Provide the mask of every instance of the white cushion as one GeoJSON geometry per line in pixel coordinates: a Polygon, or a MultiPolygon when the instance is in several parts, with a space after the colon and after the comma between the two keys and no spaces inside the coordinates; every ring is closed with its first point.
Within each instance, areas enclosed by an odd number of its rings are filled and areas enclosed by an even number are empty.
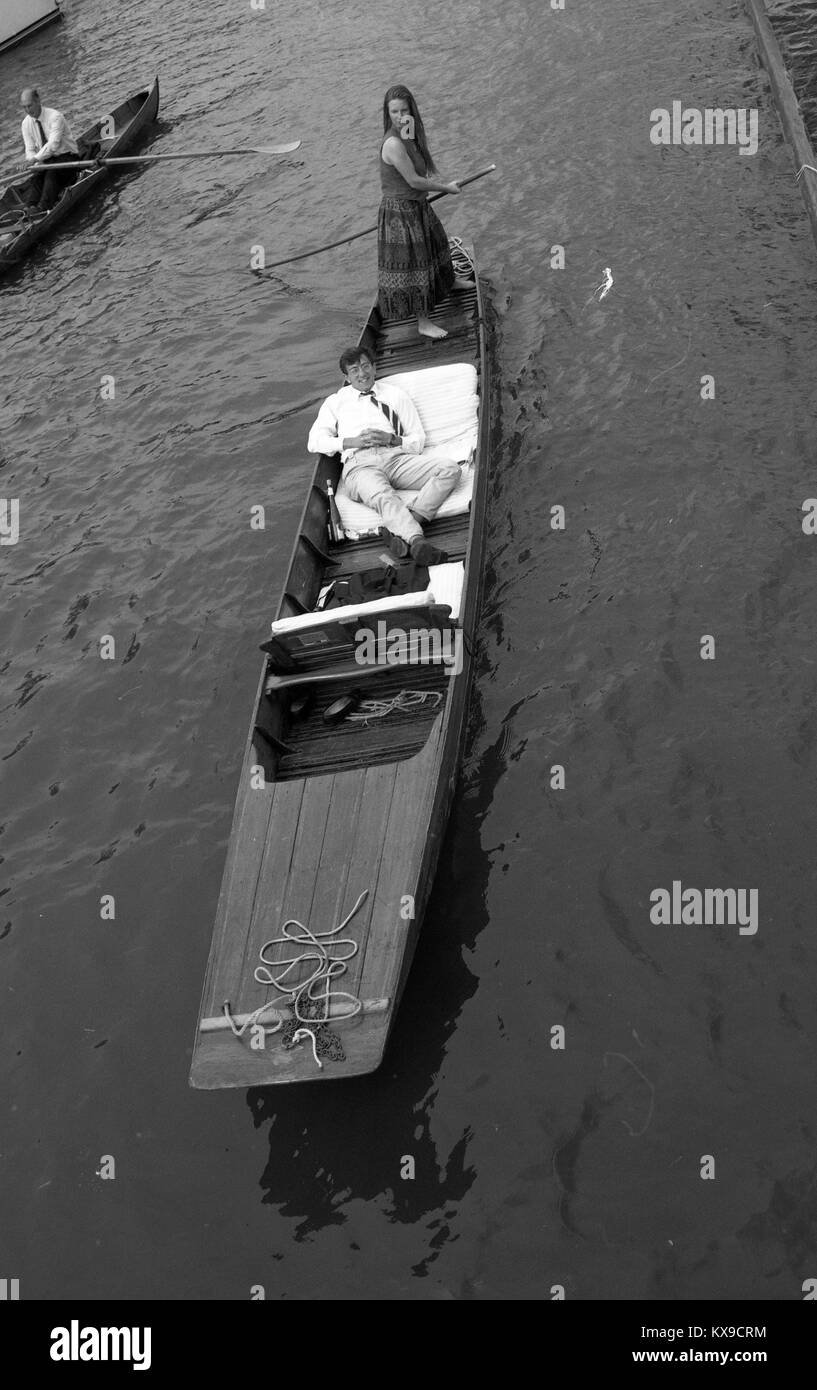
{"type": "Polygon", "coordinates": [[[451,621],[457,621],[464,578],[464,566],[461,561],[429,567],[429,587],[424,591],[391,596],[357,605],[343,605],[324,611],[296,615],[271,622],[272,635],[292,634],[311,628],[323,626],[330,622],[353,619],[363,616],[406,609],[427,607],[432,604],[448,604],[451,608],[451,621]]]}
{"type": "Polygon", "coordinates": [[[477,371],[471,363],[454,363],[412,372],[398,373],[384,379],[406,391],[414,402],[426,436],[426,449],[431,450],[443,445],[463,447],[461,443],[470,431],[472,437],[470,443],[455,461],[461,461],[467,457],[476,442],[477,422],[479,402],[477,391],[477,371]]]}
{"type": "MultiPolygon", "coordinates": [[[[383,378],[407,391],[416,406],[427,439],[423,457],[445,459],[464,464],[471,458],[477,442],[479,400],[477,390],[478,377],[475,367],[467,363],[455,363],[399,374],[383,378]]],[[[351,499],[342,479],[335,494],[344,527],[356,533],[372,530],[383,522],[378,512],[351,499]]],[[[467,511],[473,488],[473,468],[464,468],[461,480],[436,513],[437,517],[457,515],[467,511]]],[[[418,490],[400,490],[398,494],[407,506],[418,496],[418,490]]]]}
{"type": "Polygon", "coordinates": [[[462,591],[464,580],[464,565],[462,561],[429,566],[429,587],[436,603],[449,606],[451,610],[451,621],[458,621],[462,591]]]}
{"type": "Polygon", "coordinates": [[[366,614],[392,611],[403,608],[418,608],[428,606],[434,599],[430,589],[371,601],[364,604],[339,606],[325,611],[296,615],[284,619],[272,620],[271,627],[273,635],[289,634],[341,620],[346,621],[366,614]]]}
{"type": "MultiPolygon", "coordinates": [[[[350,499],[342,481],[336,492],[336,499],[344,529],[359,535],[383,525],[383,518],[378,512],[364,504],[350,499]]],[[[467,511],[473,490],[474,471],[472,467],[463,468],[460,480],[435,514],[435,519],[458,515],[467,511]]],[[[409,507],[418,495],[418,490],[399,490],[398,495],[409,507]]]]}

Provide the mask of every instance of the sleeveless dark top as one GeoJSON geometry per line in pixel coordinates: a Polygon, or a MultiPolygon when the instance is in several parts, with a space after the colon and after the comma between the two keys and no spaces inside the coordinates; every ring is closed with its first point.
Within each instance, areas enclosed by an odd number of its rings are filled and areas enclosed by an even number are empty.
{"type": "MultiPolygon", "coordinates": [[[[381,143],[379,165],[382,195],[386,197],[397,197],[408,200],[423,201],[427,198],[427,190],[412,188],[397,169],[383,160],[382,155],[383,145],[393,132],[386,132],[381,143]]],[[[403,143],[417,174],[426,177],[426,164],[413,140],[407,140],[403,143]]]]}

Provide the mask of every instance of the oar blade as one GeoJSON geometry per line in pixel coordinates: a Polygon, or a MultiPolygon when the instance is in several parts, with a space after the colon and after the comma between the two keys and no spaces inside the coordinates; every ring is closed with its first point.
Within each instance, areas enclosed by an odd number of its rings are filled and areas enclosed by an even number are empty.
{"type": "MultiPolygon", "coordinates": [[[[103,157],[93,160],[80,160],[50,165],[51,170],[66,170],[84,168],[131,166],[136,164],[245,155],[280,156],[292,153],[298,149],[302,143],[300,139],[291,142],[272,146],[233,150],[189,151],[182,153],[172,153],[103,157]]],[[[24,181],[31,176],[29,172],[20,172],[9,175],[0,175],[0,186],[24,181]]]]}
{"type": "Polygon", "coordinates": [[[255,147],[252,152],[263,155],[281,155],[293,152],[299,148],[301,144],[301,139],[290,143],[269,147],[255,147]]]}

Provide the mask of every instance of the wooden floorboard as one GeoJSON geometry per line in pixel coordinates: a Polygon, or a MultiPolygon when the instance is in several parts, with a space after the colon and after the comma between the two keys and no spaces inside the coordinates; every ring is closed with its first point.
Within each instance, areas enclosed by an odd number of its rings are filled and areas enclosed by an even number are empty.
{"type": "MultiPolygon", "coordinates": [[[[379,567],[383,562],[380,557],[387,551],[383,539],[373,537],[331,546],[331,557],[338,560],[338,565],[326,571],[325,580],[347,578],[366,569],[379,567]]],[[[469,516],[467,512],[451,517],[442,517],[424,525],[424,535],[445,551],[451,561],[464,560],[468,537],[469,516]]]]}
{"type": "MultiPolygon", "coordinates": [[[[278,811],[270,821],[269,852],[265,857],[258,883],[258,890],[247,940],[247,950],[241,994],[241,1012],[252,1012],[270,999],[270,989],[254,979],[254,971],[261,964],[260,951],[267,941],[280,935],[283,924],[290,916],[301,922],[310,922],[313,895],[330,806],[332,777],[315,777],[310,779],[279,784],[281,793],[291,788],[291,803],[282,795],[278,811]]],[[[281,947],[269,952],[270,960],[284,954],[294,954],[281,947]]]]}
{"type": "MultiPolygon", "coordinates": [[[[334,779],[328,820],[312,904],[312,928],[324,931],[335,927],[351,910],[361,891],[360,887],[349,881],[351,866],[349,848],[351,833],[357,837],[365,790],[367,767],[361,766],[351,770],[337,773],[334,779]]],[[[359,923],[368,917],[365,903],[342,935],[350,935],[357,932],[359,923]]]]}
{"type": "Polygon", "coordinates": [[[431,359],[427,350],[409,345],[399,348],[378,362],[378,375],[382,380],[398,373],[422,370],[427,368],[473,361],[471,333],[441,341],[435,344],[433,355],[431,359]]]}
{"type": "Polygon", "coordinates": [[[275,796],[275,786],[252,790],[250,784],[251,755],[245,758],[218,905],[210,955],[206,994],[218,1012],[224,1000],[237,997],[240,989],[245,949],[245,933],[252,916],[259,874],[268,840],[268,827],[275,796]]]}
{"type": "Polygon", "coordinates": [[[400,916],[401,899],[407,895],[416,895],[418,874],[438,779],[441,736],[445,726],[445,716],[442,712],[422,752],[413,758],[397,765],[388,821],[382,831],[384,872],[379,876],[373,915],[378,924],[377,935],[370,938],[360,985],[361,996],[393,996],[399,976],[399,966],[407,937],[415,931],[416,920],[400,916]]]}
{"type": "Polygon", "coordinates": [[[445,666],[438,664],[403,664],[370,666],[340,661],[336,670],[345,674],[334,683],[316,681],[312,686],[314,701],[306,716],[286,724],[284,737],[290,751],[279,760],[278,778],[293,780],[332,773],[339,774],[385,762],[399,761],[416,753],[428,737],[437,710],[450,691],[450,677],[445,666]],[[354,716],[333,725],[327,724],[325,716],[330,705],[351,690],[358,690],[364,703],[354,716]],[[392,702],[419,689],[425,698],[409,709],[394,708],[382,717],[366,712],[365,702],[374,699],[392,702]]]}
{"type": "Polygon", "coordinates": [[[262,929],[258,920],[263,917],[269,885],[287,873],[293,849],[304,791],[304,783],[274,783],[270,823],[261,860],[255,864],[255,883],[250,908],[243,917],[237,916],[237,907],[232,919],[234,937],[239,937],[238,923],[244,924],[240,936],[240,958],[236,941],[236,968],[220,980],[221,995],[214,1000],[217,1013],[224,999],[229,999],[232,1013],[250,1012],[264,1002],[264,994],[253,978],[254,969],[259,962],[258,954],[262,941],[256,942],[256,933],[262,929]]]}
{"type": "MultiPolygon", "coordinates": [[[[324,781],[323,806],[331,804],[321,837],[317,864],[315,858],[316,832],[322,823],[321,798],[315,797],[313,809],[302,807],[285,884],[273,882],[278,868],[272,856],[267,856],[257,897],[261,905],[271,890],[278,904],[278,920],[253,939],[240,1005],[232,1003],[233,1013],[249,1013],[279,993],[269,988],[265,993],[251,978],[261,941],[279,934],[284,920],[292,914],[319,931],[342,920],[364,888],[369,889],[367,900],[342,934],[358,941],[360,950],[337,987],[364,1000],[381,996],[361,993],[361,978],[366,965],[373,987],[379,976],[376,961],[389,951],[388,941],[394,935],[393,910],[383,911],[382,905],[399,903],[397,889],[404,880],[397,860],[398,885],[393,884],[394,864],[383,828],[391,824],[402,835],[406,819],[412,822],[411,806],[404,806],[396,820],[392,812],[398,765],[391,764],[337,775],[327,799],[324,781]],[[294,909],[294,901],[303,904],[309,895],[310,911],[294,909]],[[375,903],[381,903],[381,911],[375,916],[375,903]]],[[[197,1084],[264,1084],[276,1081],[321,1079],[370,1071],[377,1065],[388,1031],[388,1013],[370,1017],[362,1015],[338,1027],[349,1063],[326,1063],[326,1073],[317,1074],[310,1048],[283,1049],[275,1034],[269,1036],[264,1053],[252,1053],[247,1043],[224,1033],[200,1038],[198,1061],[194,1068],[197,1084]]],[[[270,826],[271,843],[280,843],[274,820],[270,826]]]]}
{"type": "MultiPolygon", "coordinates": [[[[349,884],[349,839],[357,826],[367,770],[362,767],[346,773],[336,774],[333,779],[320,851],[316,865],[310,852],[303,867],[293,862],[288,893],[275,934],[279,934],[281,923],[292,914],[318,935],[337,926],[352,907],[361,890],[349,884]],[[305,899],[310,898],[308,912],[294,904],[305,899]]],[[[315,969],[314,962],[307,967],[291,972],[292,985],[302,983],[315,969]]],[[[347,930],[337,935],[348,937],[366,917],[367,907],[365,903],[347,930]]],[[[351,960],[348,973],[339,988],[351,988],[356,974],[355,962],[351,960]]],[[[279,949],[268,952],[270,960],[297,953],[293,948],[279,949]]],[[[273,1002],[278,992],[271,988],[267,992],[268,1001],[273,1002]]],[[[326,943],[330,956],[334,953],[326,943]]]]}
{"type": "Polygon", "coordinates": [[[390,813],[397,774],[397,764],[389,763],[366,769],[362,800],[354,837],[349,846],[349,891],[352,902],[361,891],[367,890],[367,897],[364,907],[354,922],[354,934],[359,946],[354,972],[348,977],[355,980],[355,992],[359,993],[361,978],[370,941],[381,929],[374,915],[374,908],[385,848],[383,829],[390,813]]]}
{"type": "Polygon", "coordinates": [[[446,329],[447,338],[435,340],[425,339],[418,334],[415,320],[386,321],[377,343],[377,363],[379,376],[388,376],[403,371],[417,370],[463,360],[473,361],[478,350],[476,330],[477,302],[475,292],[468,292],[440,302],[430,314],[431,321],[446,329]]]}

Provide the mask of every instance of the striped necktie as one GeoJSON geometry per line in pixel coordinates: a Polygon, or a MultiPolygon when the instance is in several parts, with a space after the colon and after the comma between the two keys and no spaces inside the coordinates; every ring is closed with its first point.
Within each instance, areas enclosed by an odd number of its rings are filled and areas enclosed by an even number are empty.
{"type": "Polygon", "coordinates": [[[370,398],[381,410],[391,425],[392,432],[402,438],[405,432],[397,412],[384,401],[375,396],[374,387],[370,391],[359,393],[362,398],[370,398]]]}
{"type": "Polygon", "coordinates": [[[42,150],[47,142],[43,127],[38,117],[34,121],[40,142],[39,149],[42,150]]]}

